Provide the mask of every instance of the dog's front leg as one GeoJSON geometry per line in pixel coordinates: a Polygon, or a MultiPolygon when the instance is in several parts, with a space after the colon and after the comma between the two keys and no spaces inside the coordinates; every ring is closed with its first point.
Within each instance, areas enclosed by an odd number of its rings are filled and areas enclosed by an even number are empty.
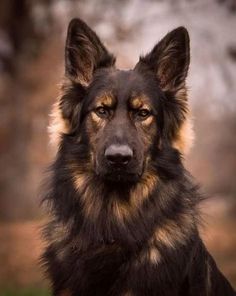
{"type": "Polygon", "coordinates": [[[193,259],[189,272],[188,282],[189,296],[235,296],[236,294],[231,285],[219,270],[214,260],[208,252],[203,244],[204,243],[200,243],[199,247],[198,247],[193,259]]]}

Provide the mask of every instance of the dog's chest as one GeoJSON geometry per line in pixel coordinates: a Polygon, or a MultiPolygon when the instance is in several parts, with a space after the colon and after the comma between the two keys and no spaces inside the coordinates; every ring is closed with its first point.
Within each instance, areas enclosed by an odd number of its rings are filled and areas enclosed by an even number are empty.
{"type": "Polygon", "coordinates": [[[124,279],[127,272],[127,267],[129,260],[129,254],[120,247],[113,243],[114,244],[104,245],[100,247],[92,248],[87,251],[83,252],[79,252],[71,258],[71,263],[75,266],[76,270],[75,274],[71,276],[74,277],[72,286],[74,287],[74,292],[77,296],[79,291],[82,295],[91,296],[98,295],[96,296],[105,295],[119,295],[121,294],[116,294],[117,290],[122,291],[125,285],[124,279]],[[116,288],[114,287],[119,286],[116,288]]]}
{"type": "Polygon", "coordinates": [[[101,296],[107,295],[108,296],[129,296],[157,295],[156,293],[161,287],[162,292],[162,296],[168,295],[177,296],[177,292],[172,289],[171,285],[166,285],[162,282],[160,286],[160,280],[165,278],[166,269],[160,262],[160,254],[156,248],[144,249],[134,255],[133,253],[125,251],[124,249],[114,243],[101,246],[102,247],[90,248],[88,251],[75,253],[69,258],[67,260],[70,266],[73,266],[73,272],[70,270],[71,278],[69,286],[73,287],[72,295],[101,296]]]}

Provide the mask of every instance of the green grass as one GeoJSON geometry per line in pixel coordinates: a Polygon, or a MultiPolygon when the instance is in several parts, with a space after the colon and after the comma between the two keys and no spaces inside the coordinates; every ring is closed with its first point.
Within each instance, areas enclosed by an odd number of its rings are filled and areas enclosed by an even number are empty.
{"type": "Polygon", "coordinates": [[[49,291],[45,289],[29,288],[25,289],[21,289],[7,288],[9,289],[1,290],[0,288],[0,296],[49,296],[51,295],[49,291]]]}

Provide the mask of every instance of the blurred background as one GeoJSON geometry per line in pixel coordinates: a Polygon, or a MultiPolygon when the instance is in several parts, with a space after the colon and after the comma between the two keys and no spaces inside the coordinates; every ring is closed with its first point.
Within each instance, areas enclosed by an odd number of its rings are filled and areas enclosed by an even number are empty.
{"type": "Polygon", "coordinates": [[[83,19],[94,29],[113,53],[118,56],[117,66],[126,69],[134,66],[140,54],[145,53],[170,30],[180,25],[186,26],[190,33],[192,57],[188,83],[196,136],[194,148],[186,158],[186,165],[193,175],[202,186],[203,191],[210,198],[201,206],[205,223],[202,233],[205,242],[222,270],[236,288],[236,106],[236,0],[103,0],[57,0],[0,0],[0,169],[0,296],[19,295],[49,295],[48,286],[37,263],[37,259],[43,246],[40,236],[39,228],[44,218],[43,210],[39,205],[39,186],[46,166],[52,161],[54,152],[48,144],[47,126],[50,109],[58,93],[58,84],[63,76],[64,48],[66,28],[70,19],[77,16],[83,19]]]}

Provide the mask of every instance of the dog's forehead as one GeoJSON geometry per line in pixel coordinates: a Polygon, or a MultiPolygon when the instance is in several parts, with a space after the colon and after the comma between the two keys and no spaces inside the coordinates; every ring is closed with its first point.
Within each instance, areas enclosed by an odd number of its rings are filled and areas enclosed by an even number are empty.
{"type": "Polygon", "coordinates": [[[130,92],[137,91],[137,92],[146,90],[145,89],[145,85],[146,85],[144,78],[137,72],[133,70],[114,70],[108,74],[114,91],[120,92],[121,94],[125,94],[126,92],[130,92]]]}
{"type": "Polygon", "coordinates": [[[109,71],[102,71],[95,77],[94,84],[94,89],[96,89],[97,93],[96,97],[99,98],[105,95],[106,97],[110,96],[114,98],[120,102],[129,100],[137,97],[144,98],[148,99],[150,92],[150,88],[148,85],[148,81],[141,74],[136,71],[132,70],[121,70],[113,69],[109,71]]]}

